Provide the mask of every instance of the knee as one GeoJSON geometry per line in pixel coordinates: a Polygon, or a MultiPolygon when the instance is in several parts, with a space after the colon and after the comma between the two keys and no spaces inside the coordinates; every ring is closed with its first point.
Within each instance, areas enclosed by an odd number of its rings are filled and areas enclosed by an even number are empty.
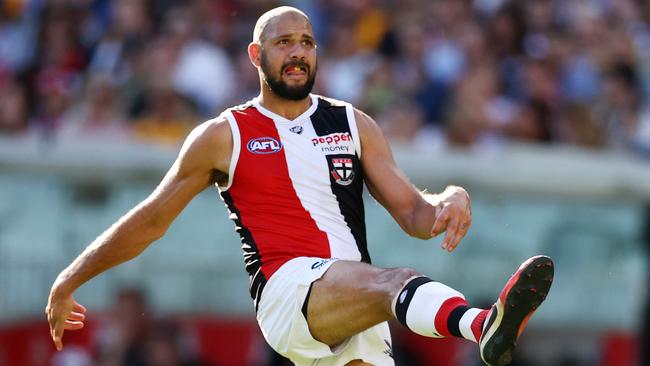
{"type": "MultiPolygon", "coordinates": [[[[406,284],[411,278],[422,276],[422,274],[415,270],[410,268],[394,268],[390,269],[385,269],[379,272],[376,277],[375,282],[376,289],[382,293],[387,301],[387,304],[390,305],[392,301],[398,293],[406,284]]],[[[388,309],[392,312],[389,305],[388,309]]]]}

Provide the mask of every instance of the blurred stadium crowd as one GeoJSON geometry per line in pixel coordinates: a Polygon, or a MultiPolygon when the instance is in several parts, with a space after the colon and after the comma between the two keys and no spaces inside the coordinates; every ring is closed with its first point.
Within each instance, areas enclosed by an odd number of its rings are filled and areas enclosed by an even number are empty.
{"type": "Polygon", "coordinates": [[[351,102],[373,115],[392,141],[432,150],[449,146],[489,148],[513,141],[567,144],[629,151],[647,155],[650,150],[650,3],[640,0],[527,1],[505,0],[297,0],[285,2],[256,0],[6,0],[0,4],[0,134],[60,141],[95,138],[122,141],[141,140],[177,144],[193,126],[218,114],[222,109],[255,97],[258,89],[257,75],[245,52],[257,17],[273,6],[288,4],[303,8],[311,18],[319,44],[319,75],[315,92],[351,102]]]}

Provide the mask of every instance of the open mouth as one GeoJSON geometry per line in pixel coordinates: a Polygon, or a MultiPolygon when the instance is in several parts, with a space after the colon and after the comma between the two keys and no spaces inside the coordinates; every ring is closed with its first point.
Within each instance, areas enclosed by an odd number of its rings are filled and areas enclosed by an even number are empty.
{"type": "Polygon", "coordinates": [[[297,76],[306,75],[308,71],[308,70],[307,66],[299,65],[290,65],[286,67],[285,68],[283,72],[283,73],[288,75],[291,76],[297,76]]]}

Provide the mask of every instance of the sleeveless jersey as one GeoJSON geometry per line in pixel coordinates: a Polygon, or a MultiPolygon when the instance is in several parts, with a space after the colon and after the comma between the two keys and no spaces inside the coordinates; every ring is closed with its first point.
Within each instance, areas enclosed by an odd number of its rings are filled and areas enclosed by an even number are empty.
{"type": "Polygon", "coordinates": [[[245,266],[250,282],[249,289],[256,308],[266,282],[280,266],[290,259],[301,256],[341,259],[370,262],[367,247],[363,200],[363,174],[359,159],[361,154],[359,137],[352,106],[346,103],[311,95],[312,104],[308,110],[294,120],[289,120],[264,108],[257,98],[246,104],[226,110],[225,114],[233,135],[233,149],[227,185],[219,188],[242,243],[245,266]]]}

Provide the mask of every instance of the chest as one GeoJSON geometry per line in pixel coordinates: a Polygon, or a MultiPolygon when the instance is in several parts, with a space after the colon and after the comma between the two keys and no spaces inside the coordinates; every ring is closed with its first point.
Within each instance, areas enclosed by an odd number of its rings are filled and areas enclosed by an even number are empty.
{"type": "Polygon", "coordinates": [[[360,173],[354,142],[346,123],[315,123],[310,119],[288,123],[266,120],[248,124],[244,126],[240,125],[241,141],[240,154],[235,173],[235,183],[260,191],[271,192],[290,185],[297,189],[320,190],[331,192],[330,185],[335,184],[344,187],[349,186],[360,173]]]}

